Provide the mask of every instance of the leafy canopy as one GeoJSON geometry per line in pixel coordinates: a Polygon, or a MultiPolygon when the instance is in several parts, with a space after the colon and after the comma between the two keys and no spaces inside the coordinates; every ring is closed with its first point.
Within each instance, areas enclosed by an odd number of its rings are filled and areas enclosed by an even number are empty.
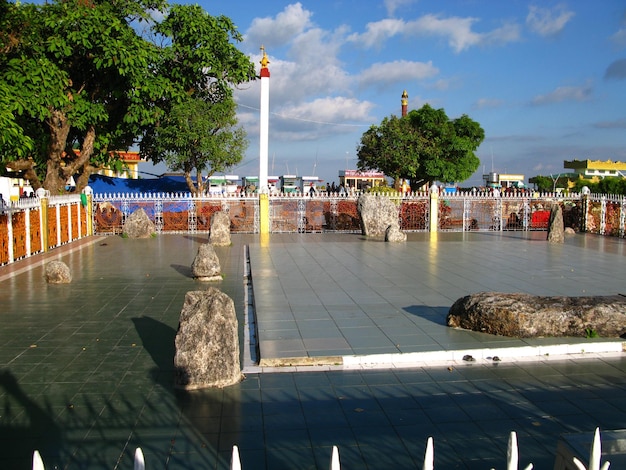
{"type": "Polygon", "coordinates": [[[155,129],[155,137],[153,151],[175,171],[183,171],[190,190],[195,193],[202,193],[205,189],[201,174],[203,170],[210,168],[209,176],[216,172],[222,172],[240,161],[248,144],[244,129],[236,127],[236,107],[233,100],[228,99],[215,103],[206,102],[200,99],[191,99],[174,105],[162,124],[155,129]],[[193,183],[191,175],[195,171],[198,179],[193,183]]]}
{"type": "Polygon", "coordinates": [[[442,109],[435,109],[427,104],[418,110],[413,110],[402,117],[391,116],[384,118],[380,125],[371,127],[363,135],[357,148],[358,168],[362,170],[377,169],[396,180],[403,179],[410,179],[413,186],[420,186],[425,182],[435,181],[460,182],[470,177],[480,165],[480,160],[474,153],[484,139],[484,132],[480,125],[465,115],[451,121],[442,109]]]}
{"type": "MultiPolygon", "coordinates": [[[[163,123],[176,105],[191,98],[215,103],[232,98],[230,87],[254,78],[254,65],[233,45],[242,39],[230,20],[224,17],[213,18],[196,6],[174,6],[168,9],[165,0],[53,0],[40,5],[16,3],[0,0],[0,158],[4,166],[27,178],[35,189],[42,186],[54,193],[63,192],[66,180],[75,175],[79,191],[86,184],[90,173],[111,163],[111,151],[126,150],[144,137],[150,143],[156,127],[163,123]],[[148,16],[153,11],[166,12],[165,20],[158,24],[148,16]]],[[[160,158],[147,151],[143,156],[160,158]]]]}

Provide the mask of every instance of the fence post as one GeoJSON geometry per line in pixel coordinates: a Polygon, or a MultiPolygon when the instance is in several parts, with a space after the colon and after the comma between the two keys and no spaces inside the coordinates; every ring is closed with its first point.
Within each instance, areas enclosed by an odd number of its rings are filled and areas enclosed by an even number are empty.
{"type": "Polygon", "coordinates": [[[42,247],[42,252],[47,252],[49,247],[48,234],[48,198],[46,194],[46,190],[39,188],[36,192],[40,200],[41,206],[40,215],[41,213],[41,225],[42,247]]]}
{"type": "Polygon", "coordinates": [[[430,217],[429,232],[438,232],[438,218],[439,196],[439,190],[437,186],[433,184],[430,189],[430,217]]]}
{"type": "MultiPolygon", "coordinates": [[[[83,190],[81,197],[81,204],[85,207],[86,211],[86,236],[90,236],[94,234],[93,219],[93,189],[87,185],[83,190]]],[[[80,219],[79,224],[80,226],[80,219]]]]}
{"type": "Polygon", "coordinates": [[[259,210],[260,222],[259,227],[261,235],[268,234],[270,233],[270,225],[269,202],[269,197],[267,193],[260,193],[259,196],[259,210]]]}

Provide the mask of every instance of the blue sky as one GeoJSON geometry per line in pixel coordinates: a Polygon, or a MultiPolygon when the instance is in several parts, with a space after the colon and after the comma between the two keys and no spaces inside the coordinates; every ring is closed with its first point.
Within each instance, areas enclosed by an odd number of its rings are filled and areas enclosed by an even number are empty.
{"type": "MultiPolygon", "coordinates": [[[[362,133],[388,115],[400,115],[402,90],[409,93],[409,109],[417,109],[426,103],[445,110],[450,119],[465,114],[481,124],[487,136],[477,152],[482,164],[474,176],[462,185],[481,185],[484,172],[521,173],[528,177],[562,173],[564,160],[581,159],[626,160],[626,5],[622,0],[580,1],[386,0],[323,0],[292,2],[276,0],[257,1],[239,0],[226,1],[202,0],[198,2],[209,14],[230,16],[246,39],[239,46],[258,66],[264,44],[270,61],[269,174],[317,175],[327,181],[337,181],[338,170],[357,167],[356,149],[362,133]]],[[[238,119],[247,131],[250,143],[244,163],[230,172],[243,176],[259,174],[259,80],[237,89],[238,119]]]]}

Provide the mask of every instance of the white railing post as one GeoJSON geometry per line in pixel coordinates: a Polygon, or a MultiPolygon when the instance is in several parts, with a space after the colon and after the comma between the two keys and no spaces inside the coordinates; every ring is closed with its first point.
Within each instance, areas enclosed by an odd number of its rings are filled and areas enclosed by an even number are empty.
{"type": "Polygon", "coordinates": [[[340,470],[341,466],[340,465],[339,453],[338,448],[337,446],[333,446],[332,450],[331,459],[329,467],[329,470],[340,470]]]}
{"type": "Polygon", "coordinates": [[[134,463],[134,470],[145,470],[145,461],[144,456],[142,450],[138,447],[135,452],[134,463]]]}
{"type": "Polygon", "coordinates": [[[33,461],[32,470],[45,470],[44,464],[40,454],[36,449],[33,454],[33,461]]]}
{"type": "Polygon", "coordinates": [[[584,465],[577,457],[573,457],[573,462],[579,470],[608,470],[610,463],[609,461],[605,462],[601,467],[601,441],[599,428],[596,428],[593,441],[591,446],[590,453],[589,462],[589,466],[587,469],[584,465]]]}
{"type": "Polygon", "coordinates": [[[237,444],[233,446],[233,447],[230,466],[230,470],[241,470],[241,465],[239,453],[237,444]]]}
{"type": "Polygon", "coordinates": [[[434,470],[434,450],[433,437],[428,437],[425,453],[423,466],[423,470],[434,470]]]}

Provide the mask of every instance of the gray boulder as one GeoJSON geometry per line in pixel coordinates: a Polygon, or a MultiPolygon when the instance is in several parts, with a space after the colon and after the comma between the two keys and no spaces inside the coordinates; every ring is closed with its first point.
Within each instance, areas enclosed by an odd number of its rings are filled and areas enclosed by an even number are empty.
{"type": "Polygon", "coordinates": [[[228,213],[221,211],[219,211],[214,213],[211,218],[209,242],[213,245],[218,246],[231,246],[230,221],[230,217],[228,213]]]}
{"type": "Polygon", "coordinates": [[[212,244],[208,243],[200,244],[200,246],[191,267],[193,277],[198,280],[203,281],[214,281],[221,280],[221,268],[219,259],[212,244]]]}
{"type": "Polygon", "coordinates": [[[522,293],[481,292],[458,299],[451,307],[447,316],[447,326],[458,327],[470,330],[504,336],[525,338],[542,336],[557,337],[584,337],[594,332],[603,337],[619,337],[626,332],[626,297],[620,295],[608,296],[564,297],[536,296],[522,293]]]}
{"type": "Polygon", "coordinates": [[[366,236],[379,237],[384,237],[389,226],[399,226],[398,221],[398,207],[390,198],[383,196],[364,193],[359,196],[357,203],[357,209],[360,217],[362,234],[366,236]]]}
{"type": "Polygon", "coordinates": [[[557,204],[553,204],[551,208],[547,238],[548,242],[553,243],[564,243],[565,236],[564,229],[564,223],[562,210],[561,206],[557,204]]]}
{"type": "Polygon", "coordinates": [[[71,273],[69,268],[64,262],[60,261],[52,261],[47,263],[45,267],[45,278],[47,283],[54,284],[70,283],[72,279],[71,273]]]}
{"type": "Polygon", "coordinates": [[[406,241],[407,237],[405,233],[401,231],[397,222],[393,225],[391,225],[387,228],[385,236],[385,241],[390,242],[402,242],[406,241]]]}
{"type": "Polygon", "coordinates": [[[150,219],[142,207],[131,214],[125,221],[123,227],[123,236],[134,239],[151,238],[156,231],[155,224],[150,219]]]}
{"type": "Polygon", "coordinates": [[[175,339],[175,355],[174,359],[175,375],[175,387],[185,389],[195,389],[211,387],[223,387],[237,383],[242,379],[239,350],[238,325],[233,299],[217,289],[211,287],[206,291],[197,291],[187,292],[180,316],[178,329],[175,339]]]}

